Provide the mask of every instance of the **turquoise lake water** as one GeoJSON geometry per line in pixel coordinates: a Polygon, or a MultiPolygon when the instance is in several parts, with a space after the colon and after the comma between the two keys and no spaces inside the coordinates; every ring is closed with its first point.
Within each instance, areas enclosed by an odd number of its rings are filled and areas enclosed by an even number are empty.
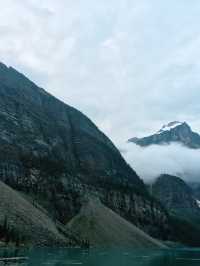
{"type": "MultiPolygon", "coordinates": [[[[56,249],[35,249],[27,251],[20,251],[11,256],[24,256],[28,258],[23,262],[13,262],[5,261],[7,262],[0,261],[0,265],[17,266],[17,265],[22,266],[31,265],[29,266],[52,265],[57,266],[72,265],[95,266],[200,266],[200,249],[168,250],[129,250],[117,249],[107,250],[91,249],[90,251],[86,251],[79,249],[67,249],[60,248],[56,249]]],[[[10,257],[9,253],[4,253],[1,257],[10,257]]]]}

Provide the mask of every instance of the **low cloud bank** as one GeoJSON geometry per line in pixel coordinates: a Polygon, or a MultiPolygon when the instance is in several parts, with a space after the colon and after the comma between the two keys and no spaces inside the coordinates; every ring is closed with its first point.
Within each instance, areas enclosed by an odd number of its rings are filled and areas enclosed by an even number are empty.
{"type": "Polygon", "coordinates": [[[165,173],[178,176],[182,178],[186,181],[193,182],[200,182],[200,150],[190,149],[181,145],[177,144],[164,145],[160,146],[158,145],[154,145],[144,148],[143,148],[131,143],[126,143],[124,144],[120,144],[118,145],[122,154],[127,161],[134,169],[142,179],[146,182],[150,182],[154,180],[158,176],[163,173],[165,173]]]}

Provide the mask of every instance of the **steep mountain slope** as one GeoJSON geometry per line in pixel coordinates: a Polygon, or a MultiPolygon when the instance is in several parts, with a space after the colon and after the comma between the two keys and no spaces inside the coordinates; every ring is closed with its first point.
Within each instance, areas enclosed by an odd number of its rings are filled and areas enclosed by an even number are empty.
{"type": "Polygon", "coordinates": [[[155,144],[157,145],[168,144],[176,142],[180,143],[190,148],[196,149],[200,149],[200,135],[192,131],[189,125],[186,123],[176,122],[176,121],[163,126],[158,132],[150,136],[149,136],[142,138],[133,138],[128,140],[128,142],[131,142],[143,147],[144,147],[155,144]]]}
{"type": "Polygon", "coordinates": [[[59,232],[56,226],[52,220],[43,212],[25,199],[17,192],[0,181],[0,233],[1,237],[5,239],[9,237],[10,241],[14,240],[20,242],[28,244],[39,245],[67,245],[72,240],[69,238],[67,238],[59,232]]]}
{"type": "MultiPolygon", "coordinates": [[[[81,113],[70,106],[66,105],[39,88],[12,68],[1,65],[0,68],[0,115],[1,123],[0,125],[1,133],[0,137],[2,148],[10,160],[14,159],[21,154],[27,157],[48,158],[64,163],[66,168],[71,172],[87,171],[89,182],[94,182],[97,177],[101,182],[101,176],[112,180],[114,175],[116,180],[123,176],[123,182],[130,182],[135,186],[142,187],[143,184],[136,174],[125,162],[118,151],[108,138],[86,117],[81,113]],[[9,151],[5,148],[14,149],[9,151]]],[[[16,170],[20,171],[20,164],[16,170]]]]}
{"type": "Polygon", "coordinates": [[[110,209],[106,207],[97,199],[91,198],[93,199],[88,199],[82,207],[79,213],[68,223],[67,227],[73,232],[78,235],[83,239],[87,239],[92,246],[111,247],[111,246],[139,248],[164,248],[165,246],[158,241],[152,238],[136,227],[132,224],[121,217],[115,213],[110,209]]]}
{"type": "Polygon", "coordinates": [[[171,221],[175,228],[174,235],[178,237],[176,238],[183,241],[182,242],[187,244],[199,246],[200,240],[200,207],[193,193],[191,188],[181,179],[179,177],[167,175],[161,175],[155,182],[151,187],[151,191],[162,203],[168,210],[171,215],[171,221]]]}
{"type": "Polygon", "coordinates": [[[80,112],[58,100],[37,86],[13,68],[8,68],[0,63],[0,179],[13,188],[26,194],[31,199],[43,206],[48,212],[53,220],[57,220],[63,224],[67,224],[80,210],[83,196],[93,194],[97,195],[104,204],[122,216],[154,236],[164,238],[168,235],[169,227],[167,214],[160,205],[148,193],[143,183],[137,175],[124,160],[119,152],[109,139],[85,116],[80,112]]]}

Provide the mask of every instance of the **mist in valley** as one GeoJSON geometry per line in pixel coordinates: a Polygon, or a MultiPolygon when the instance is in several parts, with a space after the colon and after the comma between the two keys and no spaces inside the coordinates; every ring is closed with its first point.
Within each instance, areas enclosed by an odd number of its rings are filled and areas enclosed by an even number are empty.
{"type": "Polygon", "coordinates": [[[167,174],[179,176],[188,182],[200,182],[200,150],[196,149],[190,149],[180,144],[175,143],[168,145],[154,145],[144,148],[140,147],[133,143],[119,143],[118,146],[123,156],[131,166],[146,183],[152,182],[155,178],[161,174],[167,174]]]}

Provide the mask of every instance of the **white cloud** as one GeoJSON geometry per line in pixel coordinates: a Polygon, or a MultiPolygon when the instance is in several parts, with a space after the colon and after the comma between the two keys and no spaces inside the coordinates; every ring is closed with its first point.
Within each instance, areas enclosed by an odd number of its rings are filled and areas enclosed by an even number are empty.
{"type": "Polygon", "coordinates": [[[184,180],[192,182],[195,181],[200,181],[200,150],[193,150],[178,144],[164,145],[162,146],[158,145],[154,145],[144,148],[142,148],[132,143],[128,143],[125,145],[123,143],[119,145],[123,155],[128,162],[147,183],[153,180],[161,174],[167,174],[176,175],[183,178],[184,180]]]}
{"type": "Polygon", "coordinates": [[[0,45],[0,60],[15,67],[23,72],[37,83],[69,104],[74,106],[86,113],[103,130],[117,143],[134,136],[150,133],[158,128],[163,124],[171,120],[186,120],[199,130],[200,114],[199,100],[200,96],[200,77],[199,22],[200,2],[196,0],[192,1],[180,0],[175,1],[145,0],[136,1],[128,0],[108,1],[76,0],[72,1],[66,0],[41,0],[8,0],[1,4],[0,23],[1,40],[0,45]]]}

